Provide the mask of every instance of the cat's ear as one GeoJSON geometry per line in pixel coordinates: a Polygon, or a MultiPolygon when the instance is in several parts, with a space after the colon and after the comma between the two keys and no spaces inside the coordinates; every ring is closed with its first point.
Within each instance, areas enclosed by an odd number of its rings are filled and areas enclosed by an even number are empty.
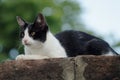
{"type": "Polygon", "coordinates": [[[20,27],[24,27],[26,23],[21,17],[17,16],[16,17],[17,21],[20,27]]]}
{"type": "Polygon", "coordinates": [[[39,13],[34,22],[34,26],[36,27],[40,27],[44,28],[45,26],[46,25],[47,25],[46,21],[42,13],[39,13]]]}

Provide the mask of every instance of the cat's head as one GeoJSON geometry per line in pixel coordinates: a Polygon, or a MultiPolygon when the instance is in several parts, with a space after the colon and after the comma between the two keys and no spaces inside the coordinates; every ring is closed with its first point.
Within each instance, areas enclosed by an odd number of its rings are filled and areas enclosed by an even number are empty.
{"type": "Polygon", "coordinates": [[[40,12],[33,23],[29,23],[24,20],[18,16],[17,17],[17,21],[20,27],[20,37],[22,41],[22,44],[26,46],[38,45],[36,44],[40,43],[44,43],[46,40],[47,35],[46,37],[48,30],[48,26],[44,17],[40,12]]]}

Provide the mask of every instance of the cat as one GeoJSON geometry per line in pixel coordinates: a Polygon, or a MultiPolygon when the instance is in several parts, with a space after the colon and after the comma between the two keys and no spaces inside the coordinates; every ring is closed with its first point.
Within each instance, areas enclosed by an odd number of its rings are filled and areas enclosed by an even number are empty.
{"type": "Polygon", "coordinates": [[[45,18],[42,13],[39,13],[34,22],[33,23],[29,23],[25,21],[25,20],[18,16],[17,15],[17,20],[18,24],[20,27],[20,36],[22,43],[24,46],[24,50],[25,54],[19,55],[15,58],[18,59],[36,59],[53,58],[70,57],[75,57],[79,55],[118,55],[118,53],[117,53],[110,47],[108,43],[101,39],[83,32],[79,31],[72,30],[68,30],[58,33],[55,35],[52,34],[45,19],[45,18]]]}

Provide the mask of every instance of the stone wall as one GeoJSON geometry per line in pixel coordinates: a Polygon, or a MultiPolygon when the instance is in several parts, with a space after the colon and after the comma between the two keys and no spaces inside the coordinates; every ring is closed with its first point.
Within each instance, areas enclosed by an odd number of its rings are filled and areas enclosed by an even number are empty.
{"type": "Polygon", "coordinates": [[[67,58],[58,58],[52,59],[34,60],[23,60],[11,61],[7,61],[3,63],[0,64],[0,80],[120,80],[120,56],[85,56],[77,56],[79,57],[67,58]]]}

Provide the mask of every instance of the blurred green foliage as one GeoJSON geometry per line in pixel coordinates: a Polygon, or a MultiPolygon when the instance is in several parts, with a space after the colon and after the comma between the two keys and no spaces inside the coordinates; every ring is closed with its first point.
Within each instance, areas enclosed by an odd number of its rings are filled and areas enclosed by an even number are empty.
{"type": "MultiPolygon", "coordinates": [[[[19,27],[16,21],[16,16],[20,16],[29,22],[35,21],[34,20],[36,15],[40,12],[42,12],[45,16],[48,23],[52,32],[55,33],[59,32],[60,30],[71,29],[76,29],[76,27],[79,26],[77,29],[84,29],[80,19],[79,14],[81,13],[81,9],[78,2],[77,1],[69,0],[0,0],[0,60],[6,59],[8,58],[12,58],[11,55],[11,51],[12,52],[14,53],[14,50],[18,50],[19,53],[22,53],[23,49],[21,46],[21,44],[19,38],[19,27]]],[[[15,55],[16,54],[12,54],[13,55],[15,55]]]]}

